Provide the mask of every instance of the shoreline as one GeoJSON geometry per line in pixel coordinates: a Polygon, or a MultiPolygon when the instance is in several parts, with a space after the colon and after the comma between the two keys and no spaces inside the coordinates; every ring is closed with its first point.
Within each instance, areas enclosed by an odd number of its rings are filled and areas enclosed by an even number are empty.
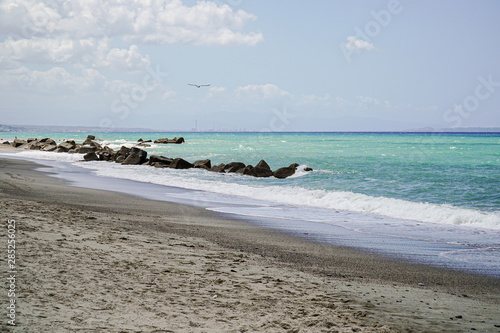
{"type": "MultiPolygon", "coordinates": [[[[218,251],[233,258],[225,263],[236,268],[219,267],[227,278],[220,286],[235,280],[242,286],[248,278],[235,276],[250,262],[258,269],[274,273],[275,285],[254,291],[260,297],[252,303],[260,303],[265,308],[270,306],[264,299],[282,291],[279,286],[282,282],[290,289],[302,287],[311,292],[323,290],[322,298],[330,291],[336,294],[327,296],[335,300],[335,304],[349,305],[344,314],[364,331],[389,331],[387,325],[399,330],[436,332],[443,331],[498,330],[500,313],[495,307],[500,299],[500,280],[395,261],[346,248],[312,242],[273,230],[260,228],[238,220],[230,220],[200,208],[142,199],[119,193],[66,186],[64,181],[34,170],[38,165],[32,162],[0,158],[1,171],[0,186],[5,199],[2,209],[7,214],[19,215],[19,233],[33,240],[33,244],[52,251],[48,245],[77,246],[72,243],[92,234],[95,238],[96,228],[113,242],[90,246],[90,250],[104,251],[111,258],[125,242],[126,234],[132,234],[137,243],[147,247],[153,257],[161,258],[157,243],[173,238],[176,242],[195,242],[195,246],[175,246],[179,257],[191,255],[203,261],[196,253],[206,251],[218,251]],[[56,232],[50,237],[37,237],[36,227],[50,229],[50,222],[56,232]],[[64,218],[71,210],[79,212],[69,228],[64,218]],[[237,262],[239,254],[245,256],[245,263],[237,262]],[[33,223],[27,231],[22,229],[22,224],[33,223]],[[467,321],[453,317],[462,315],[467,321]],[[422,307],[421,299],[428,304],[422,307]],[[37,220],[42,218],[47,225],[37,220]],[[417,283],[425,283],[422,288],[417,283]],[[287,279],[278,277],[288,275],[287,279]]],[[[36,273],[36,268],[48,254],[37,251],[22,258],[36,273]],[[40,261],[34,260],[38,253],[40,261]]],[[[195,326],[186,326],[186,331],[218,331],[214,322],[198,320],[195,326]]],[[[312,295],[296,293],[306,303],[290,304],[294,309],[319,306],[312,295]]],[[[204,275],[191,272],[192,286],[206,283],[205,279],[215,279],[207,269],[204,275]]],[[[241,319],[227,319],[225,331],[252,324],[252,319],[244,324],[241,319]]],[[[23,295],[22,302],[33,305],[33,301],[51,297],[33,290],[32,296],[23,295]]],[[[51,263],[55,270],[64,270],[64,261],[70,259],[67,253],[55,251],[62,261],[51,263]]],[[[302,331],[307,331],[306,320],[297,320],[292,324],[281,325],[276,331],[285,331],[284,327],[299,325],[302,331]]],[[[123,276],[117,283],[135,283],[134,277],[123,276]]],[[[197,303],[192,299],[185,302],[185,312],[197,303]]],[[[158,327],[169,324],[158,319],[158,327]]],[[[154,279],[163,279],[160,270],[154,279]]],[[[163,311],[168,312],[170,306],[163,304],[163,311]]],[[[29,314],[20,312],[20,321],[29,314]]],[[[249,317],[242,307],[240,315],[249,317]]],[[[40,277],[41,286],[49,283],[40,277]]],[[[115,301],[119,303],[120,295],[115,295],[115,301]]],[[[284,316],[277,312],[275,320],[284,316]]],[[[169,279],[176,278],[171,274],[165,274],[169,279]]],[[[69,324],[62,321],[60,328],[69,324]]],[[[19,280],[30,278],[20,275],[19,280]]],[[[207,298],[208,303],[217,300],[207,298]]],[[[316,331],[313,324],[310,331],[316,331]]],[[[168,287],[163,293],[169,293],[168,287]]],[[[67,318],[74,325],[74,320],[67,318]]],[[[129,247],[132,252],[137,249],[129,247]]]]}

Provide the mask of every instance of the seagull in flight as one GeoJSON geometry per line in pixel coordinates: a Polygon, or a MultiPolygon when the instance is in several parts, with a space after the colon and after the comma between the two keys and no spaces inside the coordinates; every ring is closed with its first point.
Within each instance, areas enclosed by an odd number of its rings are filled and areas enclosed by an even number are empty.
{"type": "Polygon", "coordinates": [[[188,85],[197,87],[198,88],[208,86],[210,86],[210,84],[203,84],[201,85],[188,83],[188,85]]]}

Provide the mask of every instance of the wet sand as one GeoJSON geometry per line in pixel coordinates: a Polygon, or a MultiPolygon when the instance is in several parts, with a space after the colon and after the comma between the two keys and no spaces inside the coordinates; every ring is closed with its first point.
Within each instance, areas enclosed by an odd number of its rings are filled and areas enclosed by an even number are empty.
{"type": "MultiPolygon", "coordinates": [[[[34,170],[36,164],[26,161],[0,158],[0,183],[2,220],[16,220],[17,298],[16,327],[8,326],[6,309],[0,326],[3,330],[15,332],[468,332],[473,329],[479,332],[500,332],[500,285],[500,280],[399,262],[345,248],[311,242],[282,233],[257,227],[241,221],[227,219],[202,209],[138,198],[118,193],[67,186],[63,181],[34,170]]],[[[2,281],[8,276],[5,267],[2,271],[2,281]]],[[[2,240],[6,248],[7,239],[5,231],[2,240]]],[[[8,301],[3,291],[2,305],[8,301]]]]}

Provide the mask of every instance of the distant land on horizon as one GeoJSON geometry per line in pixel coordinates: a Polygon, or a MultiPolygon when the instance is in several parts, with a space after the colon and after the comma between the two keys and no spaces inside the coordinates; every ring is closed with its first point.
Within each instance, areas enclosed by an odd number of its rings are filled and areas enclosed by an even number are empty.
{"type": "MultiPolygon", "coordinates": [[[[208,130],[182,130],[178,129],[164,130],[158,130],[147,128],[111,128],[80,126],[50,126],[28,125],[10,125],[0,124],[0,132],[64,132],[107,133],[118,133],[116,132],[130,133],[167,132],[248,132],[250,133],[259,131],[249,131],[227,130],[218,131],[208,130]]],[[[361,132],[374,133],[378,132],[383,133],[402,133],[406,132],[411,133],[433,133],[451,133],[455,132],[460,133],[500,133],[500,127],[468,127],[444,128],[422,127],[423,128],[389,131],[330,131],[333,132],[361,132]]],[[[306,131],[296,131],[299,132],[308,132],[306,131]]],[[[319,131],[322,132],[329,132],[327,131],[319,131]]]]}

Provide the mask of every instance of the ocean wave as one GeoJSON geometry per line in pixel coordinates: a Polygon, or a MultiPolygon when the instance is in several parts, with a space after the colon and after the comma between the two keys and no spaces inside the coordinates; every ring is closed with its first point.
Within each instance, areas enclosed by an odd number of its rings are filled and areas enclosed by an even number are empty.
{"type": "MultiPolygon", "coordinates": [[[[152,168],[144,166],[125,166],[114,163],[95,162],[73,163],[82,160],[82,154],[62,154],[32,151],[23,151],[15,154],[20,157],[65,162],[71,162],[80,167],[91,169],[98,175],[125,179],[215,193],[289,205],[341,210],[379,215],[400,219],[442,224],[466,226],[500,230],[500,212],[488,212],[442,204],[438,204],[422,202],[413,202],[396,198],[378,197],[346,191],[339,191],[307,189],[299,186],[279,185],[273,185],[263,179],[252,179],[253,183],[243,184],[235,182],[235,177],[241,182],[244,176],[231,177],[198,169],[182,170],[152,168]]],[[[306,174],[304,166],[300,166],[295,177],[300,177],[306,174]]]]}
{"type": "Polygon", "coordinates": [[[283,204],[359,212],[386,216],[401,219],[443,224],[467,226],[492,229],[500,229],[500,212],[486,212],[449,205],[407,201],[399,199],[383,197],[375,197],[363,194],[345,191],[312,190],[299,187],[272,185],[239,184],[222,179],[225,175],[212,174],[212,179],[200,179],[200,173],[206,174],[201,170],[182,171],[169,169],[145,168],[141,166],[124,166],[107,163],[92,162],[80,165],[94,170],[97,175],[127,179],[189,189],[248,198],[254,200],[259,200],[283,204]],[[123,172],[123,167],[141,172],[123,172]]]}

